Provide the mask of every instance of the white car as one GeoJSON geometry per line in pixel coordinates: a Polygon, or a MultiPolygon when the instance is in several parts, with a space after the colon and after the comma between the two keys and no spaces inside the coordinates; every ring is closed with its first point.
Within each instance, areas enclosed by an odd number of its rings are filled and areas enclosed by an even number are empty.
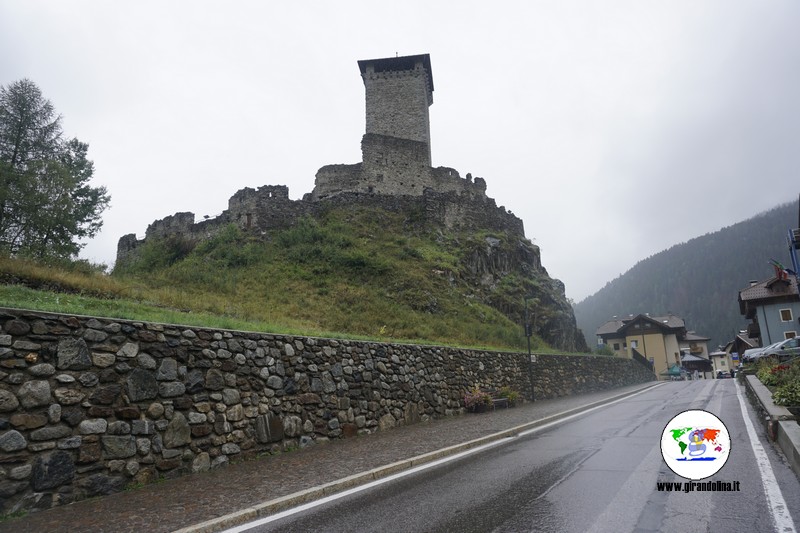
{"type": "Polygon", "coordinates": [[[800,355],[800,338],[795,337],[773,344],[762,352],[761,353],[761,357],[769,357],[771,356],[776,357],[780,360],[785,360],[800,355]]]}
{"type": "Polygon", "coordinates": [[[756,362],[765,357],[768,351],[774,348],[783,341],[780,341],[775,343],[771,344],[764,348],[759,352],[751,356],[751,362],[756,362]]]}
{"type": "Polygon", "coordinates": [[[769,349],[775,346],[780,343],[774,343],[767,346],[750,350],[746,350],[745,353],[748,357],[745,361],[752,363],[756,362],[763,357],[764,353],[769,349]]]}
{"type": "Polygon", "coordinates": [[[755,355],[763,351],[765,349],[762,347],[748,349],[744,351],[741,358],[742,362],[746,362],[749,363],[755,355]]]}

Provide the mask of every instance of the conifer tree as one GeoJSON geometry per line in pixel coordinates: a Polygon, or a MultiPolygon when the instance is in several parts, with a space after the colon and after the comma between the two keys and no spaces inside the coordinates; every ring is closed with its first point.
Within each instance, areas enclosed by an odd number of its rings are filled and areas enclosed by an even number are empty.
{"type": "Polygon", "coordinates": [[[0,252],[12,255],[20,255],[38,258],[59,257],[69,258],[77,254],[81,247],[79,239],[95,236],[102,224],[101,214],[111,200],[105,188],[89,186],[94,170],[93,163],[87,157],[88,145],[75,138],[64,139],[60,117],[32,80],[24,79],[0,88],[0,252]]]}

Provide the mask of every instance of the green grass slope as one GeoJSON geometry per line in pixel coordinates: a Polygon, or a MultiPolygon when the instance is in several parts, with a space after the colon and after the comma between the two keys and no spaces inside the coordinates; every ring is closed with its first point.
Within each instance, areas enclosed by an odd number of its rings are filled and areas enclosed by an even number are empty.
{"type": "MultiPolygon", "coordinates": [[[[477,287],[466,266],[471,252],[484,245],[487,234],[447,233],[415,223],[409,215],[362,207],[331,210],[316,219],[305,219],[292,228],[262,236],[250,235],[231,225],[207,241],[196,244],[176,238],[147,242],[140,250],[139,259],[117,267],[112,276],[81,270],[65,274],[65,268],[48,269],[10,260],[0,261],[0,275],[7,284],[0,288],[0,305],[58,311],[272,332],[520,350],[525,348],[522,326],[498,309],[522,307],[520,295],[538,282],[510,272],[487,298],[485,287],[477,287]]],[[[541,339],[532,338],[534,349],[551,351],[541,339]]],[[[507,242],[506,235],[491,235],[507,242]]]]}

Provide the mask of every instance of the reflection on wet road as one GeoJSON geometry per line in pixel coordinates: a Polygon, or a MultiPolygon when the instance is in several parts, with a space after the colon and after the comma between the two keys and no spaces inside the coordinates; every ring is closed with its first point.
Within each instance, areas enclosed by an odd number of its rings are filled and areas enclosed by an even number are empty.
{"type": "MultiPolygon", "coordinates": [[[[759,470],[742,416],[734,380],[703,380],[692,382],[671,382],[580,416],[480,452],[381,485],[256,528],[251,531],[429,532],[606,531],[691,531],[730,532],[775,531],[775,520],[764,492],[759,470]],[[721,417],[731,436],[731,452],[727,463],[710,481],[740,481],[740,492],[663,492],[656,490],[656,482],[686,481],[667,468],[660,453],[660,437],[670,418],[687,409],[704,409],[721,417]]],[[[759,434],[791,516],[800,518],[800,483],[763,434],[759,434]]]]}

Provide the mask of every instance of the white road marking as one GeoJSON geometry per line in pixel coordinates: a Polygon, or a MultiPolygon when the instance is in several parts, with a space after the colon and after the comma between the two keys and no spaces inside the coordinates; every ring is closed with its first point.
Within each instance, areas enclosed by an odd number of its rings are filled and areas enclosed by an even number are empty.
{"type": "Polygon", "coordinates": [[[496,441],[450,456],[418,466],[384,478],[311,502],[287,510],[234,528],[227,529],[222,533],[240,533],[262,525],[267,524],[324,504],[383,484],[466,456],[513,440],[517,437],[506,437],[496,441]]]}
{"type": "Polygon", "coordinates": [[[460,458],[510,441],[519,437],[535,433],[602,408],[618,403],[652,390],[663,384],[659,384],[611,402],[596,406],[586,410],[511,436],[502,438],[498,440],[472,449],[406,470],[390,476],[307,503],[242,525],[224,530],[223,533],[241,533],[262,525],[270,523],[339,499],[383,484],[460,458]]]}
{"type": "Polygon", "coordinates": [[[783,533],[796,532],[795,526],[786,504],[766,453],[759,439],[747,412],[745,401],[739,384],[735,382],[739,403],[745,425],[761,476],[762,483],[767,501],[771,509],[776,531],[783,533]]]}
{"type": "Polygon", "coordinates": [[[611,402],[596,406],[580,412],[536,427],[519,433],[518,436],[524,436],[529,435],[568,421],[599,409],[604,408],[629,399],[644,393],[652,391],[661,386],[663,384],[659,384],[611,402]]]}

